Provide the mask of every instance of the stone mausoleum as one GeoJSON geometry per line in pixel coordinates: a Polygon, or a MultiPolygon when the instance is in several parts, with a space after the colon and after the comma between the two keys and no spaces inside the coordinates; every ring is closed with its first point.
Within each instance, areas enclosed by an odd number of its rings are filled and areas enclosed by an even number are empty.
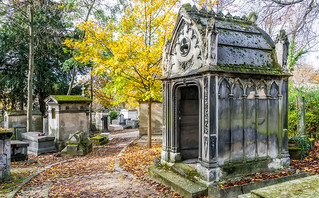
{"type": "Polygon", "coordinates": [[[52,136],[55,137],[55,145],[60,152],[65,146],[68,140],[70,135],[76,132],[81,131],[85,131],[88,137],[89,131],[89,106],[92,101],[90,98],[74,95],[52,95],[45,99],[48,109],[48,136],[52,136]]]}
{"type": "Polygon", "coordinates": [[[254,17],[234,17],[229,14],[225,16],[220,12],[216,13],[203,9],[199,11],[188,4],[181,7],[171,39],[166,43],[163,53],[163,138],[162,163],[173,163],[178,162],[191,163],[206,181],[210,182],[238,174],[284,168],[289,166],[287,123],[288,78],[290,76],[286,68],[289,43],[284,31],[280,31],[275,43],[267,33],[256,26],[254,17]]]}

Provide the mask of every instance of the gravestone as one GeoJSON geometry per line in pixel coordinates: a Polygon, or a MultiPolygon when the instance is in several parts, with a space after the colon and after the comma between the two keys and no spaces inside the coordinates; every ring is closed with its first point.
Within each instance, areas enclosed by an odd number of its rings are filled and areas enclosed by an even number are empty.
{"type": "Polygon", "coordinates": [[[29,146],[29,143],[17,140],[12,140],[11,143],[11,161],[24,161],[28,159],[27,147],[29,146]]]}
{"type": "Polygon", "coordinates": [[[6,180],[10,179],[11,173],[10,174],[11,166],[11,138],[13,134],[10,130],[2,128],[0,128],[0,181],[6,180]]]}
{"type": "Polygon", "coordinates": [[[216,13],[203,9],[199,11],[187,3],[180,9],[175,27],[171,38],[165,45],[163,53],[163,144],[161,162],[167,164],[191,161],[201,176],[208,184],[223,178],[254,172],[285,168],[289,167],[288,138],[287,130],[288,126],[288,79],[290,75],[286,69],[289,43],[285,31],[280,31],[275,43],[266,32],[257,27],[253,20],[251,21],[244,17],[234,17],[229,14],[224,16],[222,12],[216,13]]]}

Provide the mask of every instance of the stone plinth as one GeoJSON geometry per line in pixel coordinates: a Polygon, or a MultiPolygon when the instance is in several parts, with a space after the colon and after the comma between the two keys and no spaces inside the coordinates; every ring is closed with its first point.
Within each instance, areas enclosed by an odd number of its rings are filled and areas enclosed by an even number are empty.
{"type": "Polygon", "coordinates": [[[11,160],[11,147],[10,149],[11,142],[12,131],[6,129],[0,128],[0,181],[6,180],[10,178],[11,160]]]}
{"type": "Polygon", "coordinates": [[[49,136],[39,136],[40,132],[30,132],[26,133],[23,133],[21,134],[24,142],[30,143],[27,151],[28,154],[36,155],[37,156],[41,154],[48,153],[52,153],[57,151],[54,143],[55,137],[49,136]]]}
{"type": "Polygon", "coordinates": [[[11,161],[24,161],[28,159],[27,152],[27,148],[29,145],[29,143],[17,140],[13,140],[12,142],[11,140],[11,161]]]}

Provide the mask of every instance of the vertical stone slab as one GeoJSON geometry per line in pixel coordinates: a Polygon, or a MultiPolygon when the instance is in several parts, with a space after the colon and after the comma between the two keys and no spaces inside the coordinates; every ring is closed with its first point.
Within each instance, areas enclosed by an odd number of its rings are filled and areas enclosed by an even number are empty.
{"type": "Polygon", "coordinates": [[[244,137],[243,130],[244,132],[243,123],[243,114],[244,116],[243,109],[243,98],[244,92],[242,86],[237,80],[233,86],[232,95],[231,117],[231,158],[232,162],[237,162],[242,161],[244,158],[244,144],[243,146],[244,137]]]}
{"type": "Polygon", "coordinates": [[[305,106],[304,97],[300,96],[297,96],[297,127],[297,132],[298,136],[304,136],[306,135],[306,131],[305,114],[305,106]]]}
{"type": "Polygon", "coordinates": [[[210,76],[210,80],[209,94],[209,119],[209,126],[210,126],[209,130],[210,136],[210,150],[211,148],[210,161],[212,161],[214,164],[217,158],[217,101],[218,97],[217,90],[217,84],[218,80],[217,76],[210,76]]]}
{"type": "Polygon", "coordinates": [[[257,121],[256,119],[257,127],[257,153],[259,158],[266,158],[268,154],[267,149],[268,151],[267,144],[268,144],[267,137],[267,119],[268,115],[267,106],[268,108],[267,101],[267,96],[266,98],[267,91],[265,86],[263,84],[258,90],[258,103],[257,108],[258,106],[257,115],[257,121]]]}
{"type": "Polygon", "coordinates": [[[268,153],[271,158],[275,158],[278,157],[279,152],[279,148],[278,135],[280,135],[280,120],[281,120],[279,116],[279,103],[278,101],[279,89],[278,85],[274,82],[272,84],[270,88],[269,99],[269,131],[268,144],[269,148],[268,153]]]}
{"type": "Polygon", "coordinates": [[[167,116],[168,118],[166,111],[167,113],[167,82],[163,82],[162,93],[162,101],[163,115],[163,119],[162,136],[163,137],[162,144],[162,153],[161,157],[162,161],[166,161],[170,160],[168,158],[167,139],[168,141],[167,134],[167,116]]]}
{"type": "Polygon", "coordinates": [[[231,136],[230,125],[231,121],[230,106],[230,101],[229,97],[230,91],[230,87],[229,82],[225,79],[220,83],[218,91],[218,146],[218,165],[222,165],[230,161],[231,153],[231,136]]]}
{"type": "Polygon", "coordinates": [[[282,116],[281,123],[282,121],[281,128],[282,131],[281,136],[281,146],[281,153],[283,165],[285,167],[289,167],[290,161],[288,149],[288,79],[283,79],[282,82],[281,95],[279,95],[279,103],[280,115],[282,116]]]}
{"type": "Polygon", "coordinates": [[[244,135],[245,145],[245,155],[246,161],[252,161],[256,159],[257,145],[257,140],[256,142],[257,136],[257,132],[255,120],[256,116],[256,97],[255,99],[256,90],[255,86],[251,83],[247,86],[246,93],[247,97],[245,101],[245,131],[244,135]]]}

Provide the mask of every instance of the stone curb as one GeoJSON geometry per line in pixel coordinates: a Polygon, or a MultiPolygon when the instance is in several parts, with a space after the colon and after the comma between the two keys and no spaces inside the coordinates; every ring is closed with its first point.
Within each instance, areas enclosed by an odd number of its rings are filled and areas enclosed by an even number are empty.
{"type": "Polygon", "coordinates": [[[17,193],[21,190],[21,188],[33,178],[46,170],[50,168],[59,164],[61,164],[67,162],[73,161],[76,159],[68,159],[70,160],[66,160],[52,164],[36,172],[31,175],[25,180],[17,187],[8,195],[7,194],[7,198],[14,198],[17,193]]]}
{"type": "Polygon", "coordinates": [[[139,136],[137,137],[131,141],[124,147],[123,148],[117,156],[114,164],[114,169],[119,172],[126,175],[131,178],[133,179],[137,179],[137,177],[128,172],[124,170],[120,167],[120,159],[123,154],[129,145],[141,138],[141,136],[139,136]]]}

